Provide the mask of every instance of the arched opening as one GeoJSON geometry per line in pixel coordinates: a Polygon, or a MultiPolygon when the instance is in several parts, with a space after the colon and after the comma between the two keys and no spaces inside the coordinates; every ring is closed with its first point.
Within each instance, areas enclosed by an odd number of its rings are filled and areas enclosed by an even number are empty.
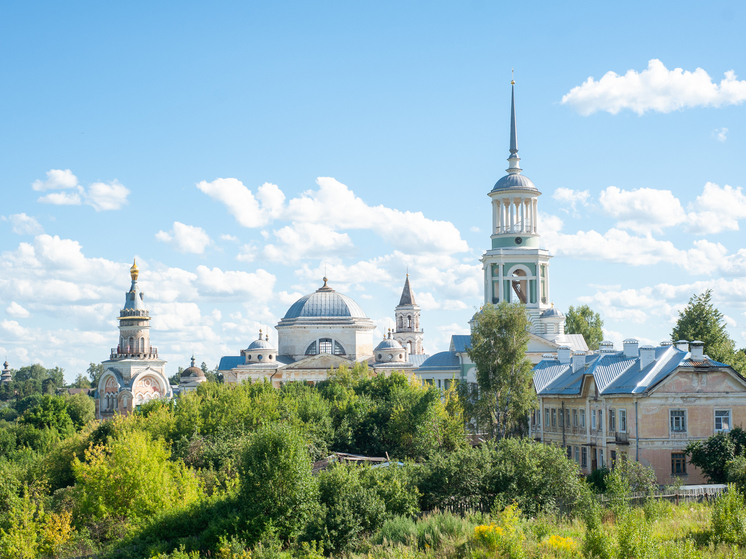
{"type": "Polygon", "coordinates": [[[145,349],[145,343],[144,338],[140,338],[140,353],[144,353],[145,349]]]}
{"type": "Polygon", "coordinates": [[[333,352],[333,343],[332,339],[328,338],[323,338],[319,340],[319,353],[323,353],[332,354],[333,352]]]}
{"type": "Polygon", "coordinates": [[[412,354],[413,354],[413,343],[411,340],[407,342],[407,348],[409,353],[412,354]]]}
{"type": "Polygon", "coordinates": [[[343,347],[339,342],[335,341],[334,344],[334,354],[337,355],[345,355],[345,351],[343,347]]]}
{"type": "Polygon", "coordinates": [[[134,338],[130,336],[127,351],[127,353],[132,353],[134,350],[134,338]]]}
{"type": "Polygon", "coordinates": [[[305,355],[314,355],[318,354],[317,346],[317,342],[315,341],[310,344],[306,350],[305,355]]]}
{"type": "Polygon", "coordinates": [[[407,326],[410,330],[412,327],[412,319],[411,315],[408,315],[407,319],[408,321],[407,326]]]}
{"type": "Polygon", "coordinates": [[[512,291],[520,302],[525,304],[527,301],[527,279],[526,272],[520,268],[513,271],[511,279],[512,291]]]}

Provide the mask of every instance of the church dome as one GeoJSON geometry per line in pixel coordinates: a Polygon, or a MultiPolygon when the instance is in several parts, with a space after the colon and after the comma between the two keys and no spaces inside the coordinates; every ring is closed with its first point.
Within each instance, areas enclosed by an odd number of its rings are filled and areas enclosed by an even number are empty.
{"type": "Polygon", "coordinates": [[[191,366],[184,370],[181,374],[180,378],[183,380],[188,380],[193,381],[201,378],[206,379],[205,375],[201,368],[195,366],[195,359],[196,358],[192,357],[191,362],[191,366]]]}
{"type": "Polygon", "coordinates": [[[391,338],[384,339],[376,346],[375,351],[383,350],[398,349],[404,349],[402,345],[395,339],[391,338]]]}
{"type": "Polygon", "coordinates": [[[493,188],[492,192],[503,190],[518,189],[527,190],[537,190],[537,189],[531,180],[524,175],[516,173],[514,174],[509,174],[499,179],[493,188]]]}
{"type": "Polygon", "coordinates": [[[551,307],[543,312],[541,315],[541,318],[564,318],[564,315],[557,309],[553,307],[551,307]]]}
{"type": "Polygon", "coordinates": [[[268,337],[264,338],[262,336],[262,330],[260,330],[258,339],[254,341],[248,346],[247,351],[252,350],[269,350],[274,349],[268,340],[268,337]]]}
{"type": "Polygon", "coordinates": [[[327,279],[324,277],[324,285],[315,292],[307,295],[296,301],[288,310],[283,319],[306,318],[342,317],[361,318],[367,318],[361,307],[354,301],[350,298],[337,292],[327,285],[327,279]]]}

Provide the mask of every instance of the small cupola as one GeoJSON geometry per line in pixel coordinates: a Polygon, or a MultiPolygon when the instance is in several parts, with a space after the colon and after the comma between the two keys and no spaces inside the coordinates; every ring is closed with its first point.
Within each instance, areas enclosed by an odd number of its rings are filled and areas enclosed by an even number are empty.
{"type": "Polygon", "coordinates": [[[247,349],[242,351],[245,357],[245,363],[249,364],[264,363],[275,363],[277,356],[277,350],[269,343],[268,334],[263,334],[263,332],[260,328],[258,339],[252,342],[247,349]]]}
{"type": "Polygon", "coordinates": [[[382,341],[377,345],[374,351],[375,361],[377,363],[402,363],[406,362],[406,351],[402,345],[397,340],[393,338],[391,329],[388,329],[388,335],[384,337],[382,341]]]}

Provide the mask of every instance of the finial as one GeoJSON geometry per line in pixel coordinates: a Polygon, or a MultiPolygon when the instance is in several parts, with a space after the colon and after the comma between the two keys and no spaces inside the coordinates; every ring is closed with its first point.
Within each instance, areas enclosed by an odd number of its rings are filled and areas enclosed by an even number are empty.
{"type": "Polygon", "coordinates": [[[327,284],[328,280],[326,276],[322,278],[324,283],[323,287],[327,287],[327,284]]]}
{"type": "Polygon", "coordinates": [[[139,274],[139,269],[136,263],[136,257],[133,261],[133,265],[130,269],[130,273],[132,281],[137,281],[139,274]]]}
{"type": "Polygon", "coordinates": [[[520,158],[517,154],[518,150],[517,145],[516,111],[515,110],[515,102],[514,79],[511,86],[511,112],[510,135],[510,155],[508,159],[509,167],[506,171],[510,174],[519,174],[522,170],[519,165],[520,158]]]}
{"type": "Polygon", "coordinates": [[[194,355],[192,355],[191,360],[191,366],[194,367],[195,367],[195,359],[194,355]]]}
{"type": "Polygon", "coordinates": [[[263,332],[261,328],[260,327],[259,334],[259,340],[263,339],[262,338],[262,334],[263,332]]]}
{"type": "Polygon", "coordinates": [[[269,342],[268,341],[268,334],[265,334],[265,341],[269,342]]]}
{"type": "Polygon", "coordinates": [[[515,85],[514,74],[514,68],[511,68],[511,85],[515,85]]]}

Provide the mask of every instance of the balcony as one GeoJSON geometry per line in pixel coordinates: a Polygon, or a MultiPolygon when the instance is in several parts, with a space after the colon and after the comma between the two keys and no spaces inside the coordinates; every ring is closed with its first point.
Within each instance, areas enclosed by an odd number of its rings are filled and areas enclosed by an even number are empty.
{"type": "Polygon", "coordinates": [[[615,440],[616,444],[621,445],[629,445],[629,442],[628,433],[624,432],[616,432],[615,435],[615,440]]]}
{"type": "Polygon", "coordinates": [[[110,360],[123,359],[158,359],[158,349],[155,347],[150,347],[146,352],[130,351],[131,348],[121,348],[112,348],[110,354],[110,360]]]}

